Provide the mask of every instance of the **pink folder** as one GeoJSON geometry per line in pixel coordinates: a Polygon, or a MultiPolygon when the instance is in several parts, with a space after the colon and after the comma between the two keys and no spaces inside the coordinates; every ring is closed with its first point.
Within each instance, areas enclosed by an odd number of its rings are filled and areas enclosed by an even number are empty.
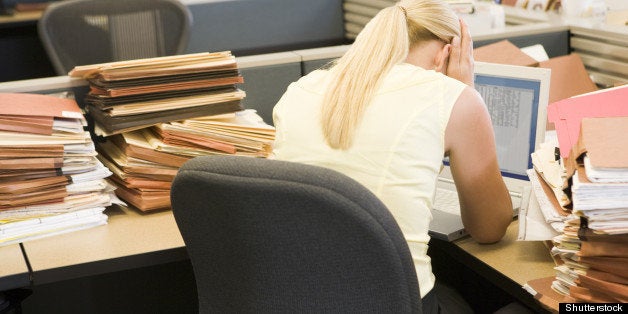
{"type": "Polygon", "coordinates": [[[565,158],[568,157],[573,146],[577,143],[580,132],[580,127],[582,118],[595,117],[605,117],[628,116],[628,85],[606,89],[569,98],[549,104],[547,114],[549,122],[554,123],[557,133],[561,157],[565,158]]]}

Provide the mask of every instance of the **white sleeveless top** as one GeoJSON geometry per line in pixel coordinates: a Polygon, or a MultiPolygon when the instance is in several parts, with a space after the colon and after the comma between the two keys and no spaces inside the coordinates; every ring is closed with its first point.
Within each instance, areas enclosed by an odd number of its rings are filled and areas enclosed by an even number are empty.
{"type": "Polygon", "coordinates": [[[273,158],[327,167],[348,175],[365,186],[384,202],[395,218],[408,242],[414,260],[422,297],[432,289],[435,280],[431,270],[430,259],[427,255],[428,229],[432,216],[430,212],[438,173],[441,169],[444,152],[444,133],[453,105],[466,85],[443,74],[404,63],[395,66],[382,82],[381,87],[365,111],[351,148],[347,150],[334,150],[327,145],[323,137],[319,120],[323,95],[329,80],[328,71],[317,70],[291,84],[274,109],[273,114],[276,136],[273,158]]]}

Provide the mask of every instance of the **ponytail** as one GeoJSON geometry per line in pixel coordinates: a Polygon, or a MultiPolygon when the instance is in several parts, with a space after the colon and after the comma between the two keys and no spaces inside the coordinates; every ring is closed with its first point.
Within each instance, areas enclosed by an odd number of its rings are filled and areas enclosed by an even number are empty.
{"type": "Polygon", "coordinates": [[[365,27],[356,38],[351,48],[339,59],[331,70],[332,80],[325,94],[322,109],[322,119],[323,133],[329,146],[335,149],[346,149],[351,146],[355,131],[367,105],[371,100],[380,83],[383,76],[387,74],[392,67],[406,59],[409,49],[406,15],[400,6],[391,6],[380,11],[365,27]]]}
{"type": "Polygon", "coordinates": [[[382,9],[364,28],[357,36],[352,46],[330,69],[331,81],[324,96],[321,114],[322,131],[328,145],[335,149],[348,149],[352,144],[357,127],[366,108],[374,96],[384,76],[396,65],[405,61],[411,45],[432,39],[437,39],[448,42],[455,36],[460,36],[459,22],[457,16],[443,0],[403,0],[393,6],[382,9]]]}

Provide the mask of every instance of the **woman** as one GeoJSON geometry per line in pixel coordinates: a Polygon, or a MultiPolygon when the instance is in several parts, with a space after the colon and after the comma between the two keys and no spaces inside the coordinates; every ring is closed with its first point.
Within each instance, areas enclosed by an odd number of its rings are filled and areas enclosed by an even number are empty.
{"type": "Polygon", "coordinates": [[[452,173],[459,195],[463,223],[472,237],[480,243],[499,242],[512,219],[512,204],[498,167],[492,125],[482,98],[473,88],[473,69],[472,42],[467,27],[442,0],[404,0],[379,12],[365,27],[346,54],[327,70],[317,70],[290,85],[274,109],[273,117],[276,129],[275,158],[327,167],[348,175],[367,187],[385,203],[397,221],[408,242],[415,265],[424,307],[429,305],[426,297],[435,284],[427,251],[430,212],[438,174],[442,166],[443,157],[448,155],[452,173]]]}

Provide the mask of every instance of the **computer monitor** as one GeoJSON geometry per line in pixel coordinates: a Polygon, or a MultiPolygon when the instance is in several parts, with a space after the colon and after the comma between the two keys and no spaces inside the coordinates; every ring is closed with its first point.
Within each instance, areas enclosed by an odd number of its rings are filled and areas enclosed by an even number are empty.
{"type": "Polygon", "coordinates": [[[527,180],[526,170],[532,168],[531,154],[537,149],[544,140],[545,135],[550,83],[550,69],[479,62],[475,62],[475,88],[482,96],[486,104],[492,120],[495,136],[498,161],[503,177],[527,180]]]}

